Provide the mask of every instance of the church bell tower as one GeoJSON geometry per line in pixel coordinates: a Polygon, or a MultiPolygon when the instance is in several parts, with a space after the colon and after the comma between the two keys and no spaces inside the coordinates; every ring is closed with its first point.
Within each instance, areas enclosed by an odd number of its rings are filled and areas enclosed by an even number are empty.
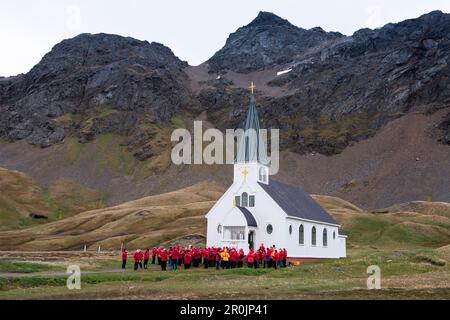
{"type": "Polygon", "coordinates": [[[252,82],[249,88],[251,90],[250,101],[246,119],[244,125],[242,135],[238,140],[237,153],[234,166],[234,183],[239,182],[244,183],[252,181],[257,182],[257,181],[268,184],[269,180],[269,161],[267,155],[267,134],[263,134],[262,129],[261,129],[256,107],[256,101],[254,95],[255,86],[252,82]]]}

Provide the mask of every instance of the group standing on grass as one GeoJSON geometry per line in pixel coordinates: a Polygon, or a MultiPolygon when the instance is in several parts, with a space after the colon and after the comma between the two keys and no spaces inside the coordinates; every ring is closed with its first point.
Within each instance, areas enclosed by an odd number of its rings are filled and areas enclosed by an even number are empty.
{"type": "MultiPolygon", "coordinates": [[[[282,249],[278,250],[275,245],[266,249],[262,243],[258,250],[251,248],[247,255],[245,255],[243,249],[229,248],[228,247],[220,248],[211,247],[209,248],[196,248],[192,246],[185,248],[178,246],[167,249],[153,247],[151,250],[147,249],[143,252],[138,248],[133,255],[134,263],[134,270],[143,269],[148,269],[149,262],[151,257],[151,264],[159,264],[162,271],[166,271],[169,264],[169,270],[175,270],[184,265],[184,269],[197,268],[201,266],[205,268],[227,269],[242,268],[245,264],[249,268],[282,268],[287,266],[287,253],[286,249],[282,249]]],[[[122,262],[122,269],[125,269],[128,256],[128,253],[124,247],[121,254],[122,262]]]]}

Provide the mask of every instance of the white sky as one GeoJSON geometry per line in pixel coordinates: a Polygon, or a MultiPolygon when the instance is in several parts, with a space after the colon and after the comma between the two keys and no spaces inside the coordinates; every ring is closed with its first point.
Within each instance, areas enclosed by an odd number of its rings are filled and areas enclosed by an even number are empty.
{"type": "Polygon", "coordinates": [[[170,47],[179,58],[187,61],[192,65],[197,65],[205,61],[223,46],[229,34],[254,19],[259,11],[270,11],[288,20],[295,25],[308,29],[319,25],[327,31],[337,31],[349,35],[363,27],[380,27],[389,22],[396,22],[415,17],[433,10],[450,11],[450,0],[442,0],[298,0],[163,0],[156,1],[132,0],[123,1],[115,0],[0,0],[0,76],[8,76],[29,71],[58,42],[84,32],[95,33],[104,32],[134,37],[141,40],[156,41],[170,47]]]}

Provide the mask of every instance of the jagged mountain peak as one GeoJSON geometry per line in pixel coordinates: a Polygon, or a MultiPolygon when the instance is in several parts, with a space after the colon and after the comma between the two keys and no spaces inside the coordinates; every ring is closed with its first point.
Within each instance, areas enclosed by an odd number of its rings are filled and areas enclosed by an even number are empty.
{"type": "Polygon", "coordinates": [[[260,11],[256,18],[245,27],[265,26],[282,25],[286,25],[293,26],[289,21],[280,17],[273,13],[264,11],[260,11]]]}
{"type": "Polygon", "coordinates": [[[310,48],[320,44],[344,36],[336,32],[326,32],[319,27],[308,30],[295,26],[288,21],[272,13],[262,11],[258,15],[251,23],[240,28],[229,36],[224,47],[217,52],[208,62],[211,71],[220,72],[227,70],[231,70],[242,73],[246,73],[258,70],[261,70],[292,62],[294,57],[299,54],[310,48]]]}

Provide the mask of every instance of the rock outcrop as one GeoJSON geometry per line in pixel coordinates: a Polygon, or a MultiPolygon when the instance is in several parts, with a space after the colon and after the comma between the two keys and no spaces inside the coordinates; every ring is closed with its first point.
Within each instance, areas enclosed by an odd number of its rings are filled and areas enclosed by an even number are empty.
{"type": "Polygon", "coordinates": [[[183,69],[187,64],[181,61],[166,47],[158,43],[150,43],[120,36],[104,34],[82,34],[74,38],[63,41],[55,46],[29,73],[10,78],[0,79],[0,135],[10,140],[24,139],[31,144],[45,147],[63,140],[67,135],[74,134],[79,135],[81,140],[90,140],[98,133],[104,132],[127,133],[134,131],[139,119],[145,114],[156,122],[165,122],[184,108],[192,105],[188,79],[183,69]]]}

